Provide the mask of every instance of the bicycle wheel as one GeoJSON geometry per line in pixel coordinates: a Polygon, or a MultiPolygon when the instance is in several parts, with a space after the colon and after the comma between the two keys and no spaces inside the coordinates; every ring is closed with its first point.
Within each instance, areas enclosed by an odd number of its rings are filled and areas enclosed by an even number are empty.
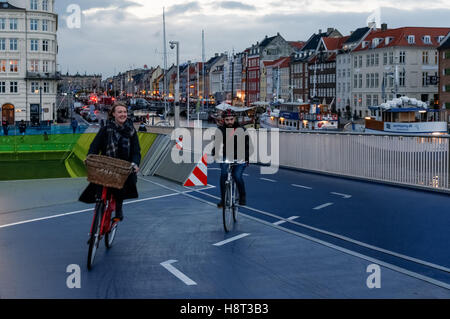
{"type": "Polygon", "coordinates": [[[92,230],[89,242],[89,246],[87,264],[88,269],[91,270],[93,265],[97,249],[99,245],[100,234],[101,222],[101,217],[103,216],[104,210],[104,205],[103,201],[96,204],[94,221],[93,222],[92,230]]]}
{"type": "Polygon", "coordinates": [[[231,185],[228,181],[226,184],[224,203],[223,208],[223,223],[225,232],[229,232],[231,230],[232,222],[232,200],[231,185]]]}
{"type": "Polygon", "coordinates": [[[237,222],[238,218],[238,213],[239,207],[237,199],[237,186],[235,182],[233,182],[233,204],[232,202],[233,218],[234,222],[237,222]]]}
{"type": "Polygon", "coordinates": [[[112,247],[113,243],[116,233],[118,225],[118,222],[114,221],[112,223],[110,231],[105,234],[105,245],[108,249],[112,247]]]}

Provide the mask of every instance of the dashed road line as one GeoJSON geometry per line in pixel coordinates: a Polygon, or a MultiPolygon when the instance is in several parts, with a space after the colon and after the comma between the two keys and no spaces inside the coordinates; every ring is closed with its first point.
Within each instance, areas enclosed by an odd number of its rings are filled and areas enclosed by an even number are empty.
{"type": "Polygon", "coordinates": [[[218,246],[216,247],[222,246],[228,243],[238,240],[242,238],[251,235],[248,233],[244,233],[239,235],[228,239],[217,243],[213,244],[213,246],[218,246]]]}
{"type": "MultiPolygon", "coordinates": [[[[279,225],[283,224],[287,222],[286,220],[281,220],[277,222],[272,223],[275,225],[279,225]]],[[[292,221],[300,217],[298,216],[293,216],[288,218],[287,219],[287,220],[292,221]]]]}
{"type": "Polygon", "coordinates": [[[314,208],[314,210],[319,210],[330,206],[334,204],[335,203],[328,203],[321,205],[314,208]]]}
{"type": "Polygon", "coordinates": [[[348,199],[352,197],[352,195],[345,194],[333,192],[331,192],[331,194],[339,196],[342,196],[343,198],[348,199]]]}
{"type": "Polygon", "coordinates": [[[172,265],[174,263],[178,261],[176,260],[170,260],[160,263],[161,265],[162,266],[168,270],[171,273],[186,284],[187,285],[197,285],[197,283],[188,277],[172,265]]]}
{"type": "Polygon", "coordinates": [[[278,182],[277,181],[270,179],[264,178],[260,178],[261,180],[268,181],[274,183],[278,182]]]}
{"type": "Polygon", "coordinates": [[[295,184],[293,184],[291,185],[295,187],[302,188],[312,190],[312,188],[307,186],[299,185],[295,184]]]}

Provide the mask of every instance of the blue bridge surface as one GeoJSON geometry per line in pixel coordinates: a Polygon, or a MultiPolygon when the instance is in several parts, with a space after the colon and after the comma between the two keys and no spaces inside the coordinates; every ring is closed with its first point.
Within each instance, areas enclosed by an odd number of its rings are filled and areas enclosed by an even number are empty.
{"type": "Polygon", "coordinates": [[[284,298],[288,299],[311,298],[450,298],[450,195],[413,190],[282,169],[276,175],[261,175],[258,165],[246,169],[247,206],[241,207],[239,219],[232,232],[224,233],[221,210],[217,209],[219,168],[214,164],[208,168],[208,187],[187,188],[157,177],[140,177],[138,184],[140,198],[124,203],[124,221],[120,224],[113,248],[107,251],[102,242],[91,272],[86,267],[88,233],[92,219],[93,207],[76,201],[87,183],[86,179],[64,179],[0,182],[0,298],[284,298]],[[69,288],[67,284],[73,265],[80,266],[80,288],[69,288]],[[371,264],[379,266],[380,288],[368,288],[372,272],[371,264]]]}

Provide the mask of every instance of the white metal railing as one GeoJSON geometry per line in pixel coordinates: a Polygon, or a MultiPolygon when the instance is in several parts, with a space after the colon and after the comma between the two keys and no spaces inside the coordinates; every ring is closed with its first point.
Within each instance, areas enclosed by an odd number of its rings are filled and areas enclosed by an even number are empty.
{"type": "Polygon", "coordinates": [[[281,166],[335,174],[372,180],[397,183],[408,185],[450,190],[449,180],[450,152],[450,137],[385,135],[350,134],[302,133],[280,132],[279,145],[280,162],[281,166]]]}

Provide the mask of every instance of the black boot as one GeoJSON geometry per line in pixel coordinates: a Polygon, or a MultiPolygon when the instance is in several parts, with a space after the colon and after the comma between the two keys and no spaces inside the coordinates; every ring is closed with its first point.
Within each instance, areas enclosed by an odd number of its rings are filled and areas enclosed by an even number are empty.
{"type": "Polygon", "coordinates": [[[123,211],[122,207],[123,205],[123,201],[121,200],[116,200],[116,204],[115,215],[114,219],[119,219],[121,222],[123,219],[123,211]]]}
{"type": "Polygon", "coordinates": [[[240,195],[239,198],[239,205],[241,206],[245,206],[246,204],[246,195],[244,194],[242,195],[240,195]]]}

